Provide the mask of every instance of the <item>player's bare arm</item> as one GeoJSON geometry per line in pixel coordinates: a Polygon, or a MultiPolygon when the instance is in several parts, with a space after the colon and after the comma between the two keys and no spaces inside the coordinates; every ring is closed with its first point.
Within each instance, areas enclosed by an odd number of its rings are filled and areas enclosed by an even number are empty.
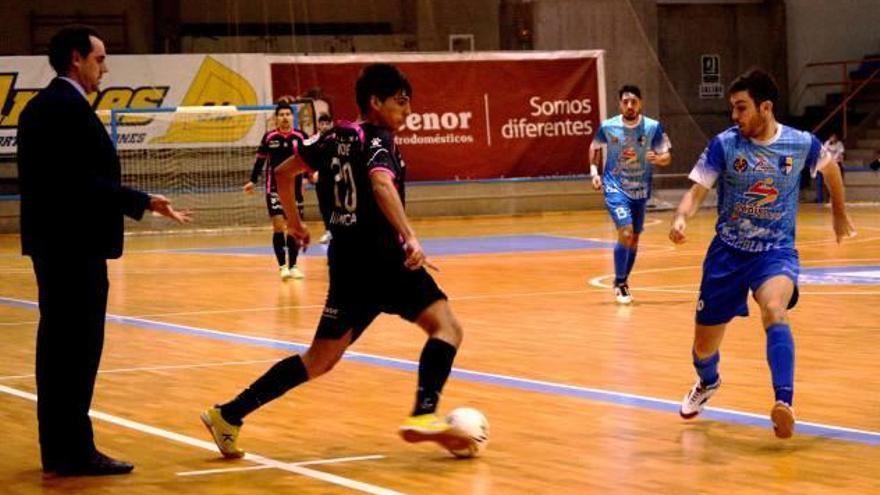
{"type": "Polygon", "coordinates": [[[653,165],[663,167],[667,166],[671,164],[671,152],[658,153],[654,151],[648,151],[646,154],[647,161],[653,165]]]}
{"type": "Polygon", "coordinates": [[[304,249],[310,244],[310,234],[308,229],[300,217],[294,198],[294,182],[297,175],[303,172],[310,172],[310,170],[299,156],[294,155],[288,158],[277,167],[274,172],[277,183],[278,195],[286,216],[287,222],[288,233],[295,238],[304,249]]]}
{"type": "Polygon", "coordinates": [[[817,166],[816,171],[822,173],[829,190],[831,197],[831,203],[833,219],[833,227],[835,234],[836,240],[839,244],[845,237],[852,237],[856,235],[856,230],[851,220],[846,211],[845,200],[845,191],[839,167],[829,155],[817,166]]]}
{"type": "Polygon", "coordinates": [[[598,191],[602,189],[602,172],[601,168],[602,158],[602,151],[601,147],[593,148],[591,145],[591,154],[590,168],[591,182],[594,189],[598,191]]]}
{"type": "Polygon", "coordinates": [[[404,247],[407,257],[404,265],[413,271],[426,264],[432,266],[427,262],[425,254],[407,218],[404,207],[390,174],[380,170],[371,173],[370,177],[374,196],[378,205],[387,219],[404,240],[404,247]]]}
{"type": "Polygon", "coordinates": [[[708,192],[707,188],[699,184],[695,183],[685,194],[676,210],[672,223],[669,235],[670,240],[676,244],[680,244],[686,241],[685,233],[687,224],[687,219],[695,215],[705,199],[708,192]]]}

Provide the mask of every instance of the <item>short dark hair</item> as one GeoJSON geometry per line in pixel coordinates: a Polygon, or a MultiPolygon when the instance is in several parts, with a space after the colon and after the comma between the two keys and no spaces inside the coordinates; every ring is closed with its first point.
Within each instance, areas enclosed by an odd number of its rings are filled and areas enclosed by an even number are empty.
{"type": "Polygon", "coordinates": [[[91,35],[101,40],[101,36],[91,27],[79,25],[67,26],[58,31],[51,39],[49,43],[49,62],[58,75],[66,75],[71,66],[73,58],[72,51],[75,50],[83,57],[87,57],[92,50],[91,35]]]}
{"type": "Polygon", "coordinates": [[[355,86],[357,104],[362,115],[369,113],[370,107],[370,97],[376,96],[383,101],[401,91],[412,97],[412,88],[407,78],[398,68],[390,64],[379,63],[366,66],[361,72],[355,86]]]}
{"type": "Polygon", "coordinates": [[[749,95],[754,101],[756,106],[765,101],[770,101],[775,109],[779,96],[779,92],[778,87],[774,79],[769,73],[762,69],[758,68],[751,68],[736,78],[730,85],[728,89],[728,95],[742,91],[747,91],[749,95]]]}
{"type": "Polygon", "coordinates": [[[631,93],[638,97],[641,101],[642,97],[641,92],[639,87],[635,85],[629,84],[625,84],[619,89],[618,94],[618,98],[621,99],[624,93],[631,93]]]}
{"type": "Polygon", "coordinates": [[[318,118],[318,122],[325,122],[332,123],[332,117],[327,113],[321,113],[319,117],[318,118]]]}
{"type": "Polygon", "coordinates": [[[281,101],[276,104],[276,106],[274,112],[276,116],[278,115],[280,111],[285,109],[291,111],[291,114],[293,111],[291,105],[285,101],[281,101]]]}

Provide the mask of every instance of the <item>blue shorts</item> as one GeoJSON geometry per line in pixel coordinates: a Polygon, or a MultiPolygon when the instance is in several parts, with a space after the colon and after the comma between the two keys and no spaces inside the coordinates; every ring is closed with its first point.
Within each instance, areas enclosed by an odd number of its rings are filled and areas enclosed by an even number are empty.
{"type": "Polygon", "coordinates": [[[619,229],[627,225],[632,224],[634,233],[638,234],[643,231],[646,209],[647,199],[632,199],[616,188],[609,187],[605,189],[605,199],[606,207],[616,227],[619,229]]]}
{"type": "Polygon", "coordinates": [[[798,298],[797,282],[799,271],[799,259],[797,249],[781,249],[758,253],[742,252],[728,246],[716,236],[710,245],[703,266],[703,272],[696,314],[696,322],[701,325],[717,325],[726,323],[736,316],[748,316],[747,297],[750,290],[754,293],[766,280],[779,275],[785,275],[795,283],[795,289],[788,306],[789,310],[796,305],[798,298]]]}

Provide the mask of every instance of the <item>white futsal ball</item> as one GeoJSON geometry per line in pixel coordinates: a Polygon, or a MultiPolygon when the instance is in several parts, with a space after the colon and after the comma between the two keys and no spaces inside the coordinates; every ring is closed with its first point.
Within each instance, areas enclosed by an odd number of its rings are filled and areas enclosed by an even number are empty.
{"type": "Polygon", "coordinates": [[[489,442],[489,424],[486,418],[479,410],[468,407],[460,407],[451,411],[446,418],[449,424],[462,431],[470,437],[471,441],[467,448],[454,450],[450,449],[450,452],[457,457],[464,458],[475,457],[486,448],[489,442]]]}

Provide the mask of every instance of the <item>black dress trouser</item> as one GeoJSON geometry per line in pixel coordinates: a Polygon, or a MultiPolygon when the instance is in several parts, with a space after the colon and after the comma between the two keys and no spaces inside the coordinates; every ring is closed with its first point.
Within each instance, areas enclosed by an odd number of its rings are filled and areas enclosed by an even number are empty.
{"type": "Polygon", "coordinates": [[[106,259],[68,253],[63,255],[32,255],[39,293],[40,320],[37,333],[36,364],[39,434],[43,467],[74,462],[87,458],[95,451],[91,421],[88,416],[103,345],[107,297],[109,287],[106,259]]]}

